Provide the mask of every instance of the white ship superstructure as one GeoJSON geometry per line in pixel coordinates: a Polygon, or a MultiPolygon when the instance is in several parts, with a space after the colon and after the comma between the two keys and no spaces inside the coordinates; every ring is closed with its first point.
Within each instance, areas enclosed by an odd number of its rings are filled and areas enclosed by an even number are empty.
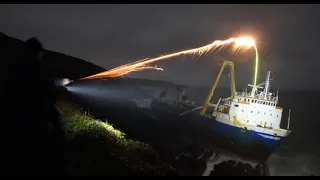
{"type": "Polygon", "coordinates": [[[248,130],[252,130],[258,133],[264,133],[259,135],[269,139],[279,140],[280,138],[288,135],[290,131],[280,128],[281,121],[283,108],[277,106],[278,104],[278,94],[270,92],[270,71],[269,71],[265,82],[260,84],[256,86],[250,84],[247,86],[252,87],[251,92],[243,91],[245,92],[235,92],[234,98],[227,98],[219,101],[212,115],[215,116],[217,121],[233,126],[246,129],[248,130]]]}

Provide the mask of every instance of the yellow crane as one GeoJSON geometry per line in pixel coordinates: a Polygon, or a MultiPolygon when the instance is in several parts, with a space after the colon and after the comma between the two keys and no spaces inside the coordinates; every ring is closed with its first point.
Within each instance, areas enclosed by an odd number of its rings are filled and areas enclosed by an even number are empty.
{"type": "Polygon", "coordinates": [[[217,74],[217,76],[213,82],[208,93],[204,103],[201,109],[200,114],[201,115],[205,115],[207,109],[210,104],[211,99],[213,95],[219,81],[222,73],[225,67],[229,65],[231,77],[231,97],[229,98],[233,99],[236,91],[235,86],[235,78],[234,67],[234,63],[231,61],[223,61],[217,74]]]}

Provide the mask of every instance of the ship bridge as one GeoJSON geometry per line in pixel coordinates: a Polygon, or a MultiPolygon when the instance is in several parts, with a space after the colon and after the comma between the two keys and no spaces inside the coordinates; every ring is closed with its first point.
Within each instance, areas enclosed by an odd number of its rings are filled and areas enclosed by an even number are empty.
{"type": "Polygon", "coordinates": [[[230,114],[232,118],[234,115],[241,124],[255,126],[273,129],[279,129],[283,109],[281,107],[277,107],[278,101],[278,95],[270,92],[269,90],[270,86],[270,71],[269,71],[265,82],[260,84],[256,86],[248,84],[253,89],[249,93],[246,91],[238,93],[235,93],[234,99],[229,100],[230,108],[230,114]],[[260,91],[257,89],[263,89],[260,91]],[[264,87],[261,86],[264,85],[264,87]]]}

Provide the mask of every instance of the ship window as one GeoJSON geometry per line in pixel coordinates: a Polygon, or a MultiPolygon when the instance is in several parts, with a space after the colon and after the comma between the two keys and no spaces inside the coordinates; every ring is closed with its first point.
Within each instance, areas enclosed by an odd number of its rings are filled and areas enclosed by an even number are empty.
{"type": "Polygon", "coordinates": [[[239,105],[237,104],[233,105],[236,107],[239,107],[239,105]]]}
{"type": "Polygon", "coordinates": [[[259,110],[258,113],[259,115],[259,110]]]}
{"type": "Polygon", "coordinates": [[[278,118],[278,115],[277,116],[278,118]]]}
{"type": "Polygon", "coordinates": [[[263,114],[266,115],[266,113],[263,114]]]}
{"type": "Polygon", "coordinates": [[[272,114],[269,115],[272,116],[272,114]]]}
{"type": "Polygon", "coordinates": [[[244,112],[244,110],[241,111],[244,112]]]}
{"type": "Polygon", "coordinates": [[[253,113],[253,111],[250,112],[253,113]]]}
{"type": "Polygon", "coordinates": [[[264,105],[267,103],[263,102],[264,105]]]}

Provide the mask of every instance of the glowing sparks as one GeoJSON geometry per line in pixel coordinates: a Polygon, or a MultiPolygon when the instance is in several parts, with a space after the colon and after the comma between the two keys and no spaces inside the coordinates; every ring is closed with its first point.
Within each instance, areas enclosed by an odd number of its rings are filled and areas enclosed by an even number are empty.
{"type": "MultiPolygon", "coordinates": [[[[163,71],[163,69],[161,68],[150,66],[144,66],[140,67],[136,67],[131,69],[126,68],[119,70],[117,70],[118,68],[113,71],[107,71],[109,72],[107,76],[108,77],[115,77],[122,76],[128,74],[132,72],[145,70],[150,69],[155,70],[159,70],[163,71]]],[[[106,76],[106,74],[101,75],[101,76],[97,74],[95,77],[96,78],[105,78],[106,76]]]]}
{"type": "MultiPolygon", "coordinates": [[[[149,64],[157,61],[169,59],[175,57],[182,55],[198,55],[200,56],[216,50],[219,50],[224,47],[232,45],[231,51],[236,52],[250,49],[251,47],[255,47],[256,51],[256,60],[257,58],[257,48],[256,48],[254,40],[250,38],[245,37],[241,37],[239,38],[232,38],[222,41],[224,40],[217,40],[213,42],[210,44],[197,48],[181,51],[174,53],[150,59],[145,59],[123,65],[104,72],[83,78],[80,80],[87,79],[106,78],[122,76],[129,73],[136,71],[144,70],[146,69],[163,70],[163,69],[151,66],[146,66],[149,64]]],[[[256,74],[257,72],[257,61],[256,63],[256,74]]],[[[255,83],[256,81],[256,76],[255,78],[255,83]]]]}
{"type": "Polygon", "coordinates": [[[87,79],[106,78],[112,78],[122,76],[128,74],[132,72],[144,70],[150,69],[154,70],[158,70],[163,71],[163,69],[156,66],[149,66],[145,65],[148,63],[142,63],[148,60],[148,58],[147,58],[135,62],[126,64],[109,70],[104,72],[100,73],[90,76],[80,79],[81,80],[87,79]]]}

